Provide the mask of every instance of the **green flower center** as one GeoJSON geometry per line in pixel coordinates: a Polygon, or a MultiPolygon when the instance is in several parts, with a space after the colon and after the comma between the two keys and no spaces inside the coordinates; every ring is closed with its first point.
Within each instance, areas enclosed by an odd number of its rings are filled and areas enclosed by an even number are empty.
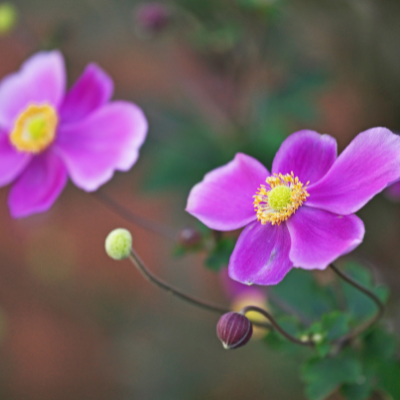
{"type": "Polygon", "coordinates": [[[31,104],[18,116],[10,136],[10,140],[12,144],[18,151],[32,153],[39,153],[46,149],[54,141],[58,124],[58,117],[57,112],[52,106],[45,104],[41,105],[31,104]]]}
{"type": "Polygon", "coordinates": [[[283,186],[277,186],[270,191],[268,197],[268,202],[271,208],[275,211],[280,211],[285,207],[291,203],[291,189],[287,186],[281,185],[283,186]]]}
{"type": "Polygon", "coordinates": [[[29,133],[29,135],[32,140],[36,140],[40,139],[45,136],[47,125],[46,120],[41,117],[37,117],[32,119],[32,120],[28,122],[27,130],[29,133]]]}

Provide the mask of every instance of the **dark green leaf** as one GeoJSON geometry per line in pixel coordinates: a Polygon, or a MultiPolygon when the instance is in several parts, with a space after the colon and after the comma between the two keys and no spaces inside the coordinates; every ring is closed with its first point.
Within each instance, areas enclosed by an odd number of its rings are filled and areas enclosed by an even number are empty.
{"type": "MultiPolygon", "coordinates": [[[[375,303],[363,293],[359,291],[347,283],[343,281],[341,283],[342,288],[347,304],[347,308],[354,318],[360,321],[369,318],[375,314],[377,310],[375,303]]],[[[359,283],[369,289],[373,289],[372,277],[369,271],[356,263],[354,262],[346,264],[345,272],[359,283]]],[[[381,287],[374,290],[379,297],[384,301],[387,299],[388,293],[386,288],[381,287]]]]}
{"type": "Polygon", "coordinates": [[[318,358],[313,358],[306,363],[303,368],[302,373],[303,380],[306,382],[306,394],[309,400],[323,400],[344,383],[356,383],[358,379],[362,376],[360,362],[356,359],[352,357],[343,355],[336,358],[326,358],[322,359],[318,358]]]}
{"type": "Polygon", "coordinates": [[[341,387],[341,392],[344,397],[349,400],[368,400],[373,392],[374,386],[374,382],[373,377],[368,378],[364,377],[359,378],[359,383],[349,384],[344,384],[342,388],[341,387]]]}
{"type": "Polygon", "coordinates": [[[365,343],[364,355],[366,359],[371,360],[389,360],[394,354],[398,344],[398,339],[392,334],[382,328],[383,327],[376,327],[366,335],[364,339],[365,343]]]}
{"type": "Polygon", "coordinates": [[[279,298],[299,314],[312,321],[319,320],[323,314],[336,309],[335,301],[331,293],[325,288],[320,287],[313,276],[309,271],[305,271],[298,269],[293,269],[285,278],[284,280],[277,285],[271,288],[272,294],[279,298]]]}
{"type": "Polygon", "coordinates": [[[348,314],[343,313],[339,311],[335,311],[328,314],[325,314],[322,318],[322,328],[327,340],[330,341],[337,339],[342,336],[346,334],[351,330],[349,325],[351,318],[348,314]]]}
{"type": "Polygon", "coordinates": [[[391,361],[393,362],[386,362],[381,364],[378,371],[379,381],[378,386],[387,393],[391,395],[394,400],[400,400],[400,364],[397,362],[391,361]]]}

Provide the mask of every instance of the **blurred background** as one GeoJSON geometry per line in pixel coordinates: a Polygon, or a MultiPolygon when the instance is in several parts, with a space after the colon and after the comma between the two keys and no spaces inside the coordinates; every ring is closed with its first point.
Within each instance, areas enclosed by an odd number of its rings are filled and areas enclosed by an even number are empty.
{"type": "MultiPolygon", "coordinates": [[[[132,232],[135,248],[148,265],[161,276],[191,294],[228,305],[232,300],[219,275],[203,266],[204,254],[173,257],[179,230],[196,222],[183,211],[189,190],[207,171],[230,160],[238,150],[253,155],[270,168],[274,154],[285,137],[299,129],[312,129],[336,137],[340,152],[358,132],[378,125],[400,132],[400,3],[396,0],[175,0],[155,4],[126,0],[22,0],[0,5],[0,78],[16,70],[27,57],[41,49],[61,48],[67,62],[70,85],[90,62],[96,62],[113,77],[116,89],[115,98],[130,100],[143,107],[151,127],[139,161],[129,173],[115,175],[114,179],[101,188],[101,192],[136,214],[167,226],[168,235],[160,235],[128,222],[104,205],[96,194],[88,194],[69,184],[50,212],[20,220],[11,219],[7,206],[8,187],[0,190],[0,397],[9,400],[136,399],[145,400],[304,399],[296,357],[273,352],[256,339],[239,351],[225,352],[215,334],[216,316],[190,307],[148,285],[129,262],[112,262],[104,252],[104,239],[111,229],[124,226],[132,232]]],[[[367,228],[366,240],[355,252],[374,263],[376,278],[391,288],[388,315],[393,331],[400,331],[400,205],[380,194],[359,213],[367,228]]]]}

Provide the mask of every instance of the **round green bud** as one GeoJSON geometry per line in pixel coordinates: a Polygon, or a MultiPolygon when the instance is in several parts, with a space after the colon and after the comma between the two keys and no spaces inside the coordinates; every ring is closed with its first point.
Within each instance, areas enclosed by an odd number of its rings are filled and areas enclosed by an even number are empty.
{"type": "Polygon", "coordinates": [[[323,338],[324,339],[323,335],[319,333],[315,333],[312,337],[313,342],[317,343],[317,344],[322,342],[323,338]]]}
{"type": "Polygon", "coordinates": [[[18,17],[16,8],[12,4],[6,3],[2,3],[4,4],[0,4],[0,35],[5,34],[11,31],[14,27],[16,23],[18,17]]]}
{"type": "Polygon", "coordinates": [[[112,258],[116,260],[123,260],[129,256],[132,245],[132,238],[131,233],[127,230],[122,228],[118,228],[109,233],[106,239],[105,244],[105,248],[108,255],[112,258]]]}

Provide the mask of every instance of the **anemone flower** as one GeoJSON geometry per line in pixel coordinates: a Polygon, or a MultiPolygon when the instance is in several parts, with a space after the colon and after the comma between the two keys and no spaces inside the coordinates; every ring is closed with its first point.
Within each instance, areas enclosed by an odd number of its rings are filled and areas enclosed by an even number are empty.
{"type": "Polygon", "coordinates": [[[324,269],[338,257],[351,251],[362,242],[365,231],[363,222],[354,214],[375,195],[400,178],[400,137],[384,128],[373,128],[358,135],[337,158],[337,142],[330,136],[306,130],[292,134],[282,144],[273,161],[272,174],[257,160],[239,152],[231,162],[208,173],[201,182],[191,189],[186,210],[210,228],[221,231],[229,231],[245,227],[239,237],[229,262],[229,274],[232,279],[248,284],[270,285],[279,283],[293,266],[308,269],[324,269]]]}
{"type": "Polygon", "coordinates": [[[4,78],[0,84],[0,187],[13,182],[8,201],[11,215],[16,218],[48,210],[59,196],[66,184],[69,177],[75,185],[86,191],[93,191],[110,179],[116,170],[125,171],[129,170],[137,160],[139,149],[145,139],[147,131],[147,122],[140,108],[128,102],[109,102],[113,92],[113,84],[111,78],[95,64],[89,65],[75,84],[66,93],[66,75],[63,57],[59,51],[38,53],[27,60],[19,71],[4,78]]]}

